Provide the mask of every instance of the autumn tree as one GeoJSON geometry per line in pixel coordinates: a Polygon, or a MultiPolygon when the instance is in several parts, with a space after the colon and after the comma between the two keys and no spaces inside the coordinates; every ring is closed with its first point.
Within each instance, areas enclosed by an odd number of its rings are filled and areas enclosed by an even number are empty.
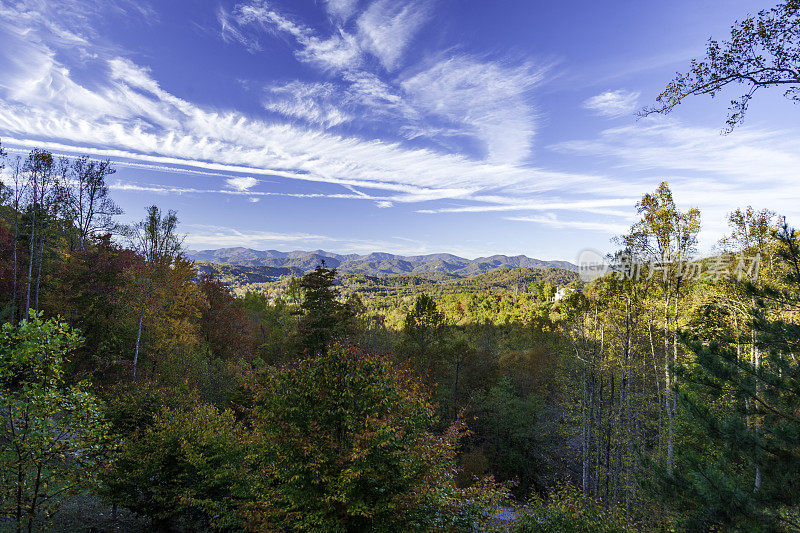
{"type": "Polygon", "coordinates": [[[21,225],[21,208],[25,195],[25,181],[22,177],[21,164],[21,158],[17,157],[13,171],[13,183],[11,187],[3,185],[3,200],[0,204],[6,203],[7,220],[9,228],[8,241],[3,249],[8,251],[11,257],[7,258],[11,272],[6,274],[3,278],[10,284],[9,297],[10,321],[16,322],[21,304],[21,290],[22,282],[20,269],[27,258],[20,239],[21,225]]]}
{"type": "Polygon", "coordinates": [[[205,298],[207,305],[203,307],[201,314],[200,329],[201,334],[215,356],[225,359],[250,355],[251,350],[249,334],[251,326],[246,317],[241,303],[225,285],[211,275],[202,275],[198,283],[201,292],[205,298]]]}
{"type": "Polygon", "coordinates": [[[88,238],[85,249],[72,250],[53,270],[53,285],[46,303],[51,312],[58,314],[75,327],[81,327],[84,342],[72,358],[70,370],[77,374],[89,373],[101,381],[119,378],[118,366],[123,362],[136,333],[136,316],[129,312],[132,282],[127,274],[138,265],[140,258],[131,250],[123,248],[112,241],[110,235],[88,238]]]}
{"type": "Polygon", "coordinates": [[[144,220],[124,228],[124,233],[131,248],[141,256],[143,263],[138,272],[133,274],[139,286],[139,302],[138,324],[133,361],[133,375],[135,378],[139,357],[142,331],[145,315],[152,303],[153,291],[160,277],[164,275],[175,260],[181,253],[182,239],[177,232],[178,219],[175,211],[170,211],[163,216],[158,206],[149,206],[147,210],[147,215],[144,220]]]}
{"type": "Polygon", "coordinates": [[[464,432],[461,422],[454,424],[442,435],[433,434],[429,429],[435,420],[435,407],[431,405],[423,388],[412,375],[396,366],[387,358],[367,354],[346,346],[332,345],[327,351],[280,370],[268,372],[257,398],[254,422],[263,456],[259,458],[261,486],[259,501],[251,513],[260,520],[260,529],[283,529],[297,531],[344,531],[455,530],[472,527],[483,517],[482,512],[499,492],[484,484],[477,484],[469,489],[460,489],[455,485],[457,444],[464,432]]]}

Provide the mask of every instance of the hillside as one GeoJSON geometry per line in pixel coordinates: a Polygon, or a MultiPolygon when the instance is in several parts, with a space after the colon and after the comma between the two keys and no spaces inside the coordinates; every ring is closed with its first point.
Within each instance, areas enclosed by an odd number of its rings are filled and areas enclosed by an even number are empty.
{"type": "MultiPolygon", "coordinates": [[[[528,267],[520,268],[500,268],[488,272],[465,277],[461,277],[442,272],[433,272],[418,274],[384,275],[380,276],[360,274],[345,273],[338,275],[338,282],[345,293],[357,292],[363,296],[390,297],[398,297],[424,292],[443,294],[496,290],[525,291],[531,282],[540,281],[556,286],[563,286],[579,280],[578,274],[571,270],[556,268],[543,269],[528,267]]],[[[301,276],[303,272],[295,267],[272,267],[257,265],[223,265],[211,263],[195,263],[199,273],[211,273],[240,295],[249,290],[268,293],[273,296],[284,293],[285,285],[292,276],[301,276]]]]}
{"type": "Polygon", "coordinates": [[[358,274],[370,276],[387,276],[407,274],[420,274],[443,273],[458,277],[467,277],[500,269],[535,268],[539,269],[556,268],[568,270],[576,270],[577,266],[565,261],[545,261],[521,255],[514,256],[498,255],[468,259],[449,254],[434,254],[410,256],[403,256],[381,252],[376,252],[365,255],[351,254],[342,255],[321,250],[281,252],[274,250],[258,250],[239,247],[187,252],[187,256],[195,262],[239,267],[246,266],[269,267],[275,269],[291,269],[304,273],[310,271],[324,260],[328,268],[336,268],[341,275],[350,274],[358,274]]]}

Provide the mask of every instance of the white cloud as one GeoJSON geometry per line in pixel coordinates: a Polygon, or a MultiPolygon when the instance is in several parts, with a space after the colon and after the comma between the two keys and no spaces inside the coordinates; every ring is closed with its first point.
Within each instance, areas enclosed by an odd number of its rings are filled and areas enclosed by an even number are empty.
{"type": "Polygon", "coordinates": [[[270,8],[266,2],[250,3],[238,4],[229,16],[220,21],[222,38],[228,40],[235,39],[253,51],[255,51],[249,43],[258,42],[256,37],[252,35],[252,27],[254,26],[270,33],[279,33],[291,36],[300,47],[294,54],[299,60],[314,64],[324,69],[339,70],[356,67],[361,63],[361,52],[355,38],[342,30],[326,38],[320,38],[314,30],[302,24],[293,21],[270,8]]]}
{"type": "MultiPolygon", "coordinates": [[[[269,96],[264,106],[269,110],[327,128],[350,122],[356,115],[360,125],[384,130],[387,124],[407,140],[424,140],[430,146],[452,152],[479,153],[494,162],[513,165],[522,161],[529,155],[537,118],[529,101],[529,92],[543,77],[543,70],[527,65],[509,65],[502,62],[456,54],[407,69],[411,73],[393,77],[386,73],[395,71],[403,62],[406,49],[429,18],[427,3],[420,1],[374,0],[356,19],[356,34],[349,33],[336,16],[330,33],[308,27],[277,12],[265,2],[239,4],[233,11],[233,18],[245,46],[257,37],[247,37],[253,29],[290,36],[296,44],[295,56],[298,60],[315,65],[338,78],[339,82],[311,83],[296,81],[267,89],[269,96]],[[378,68],[367,59],[374,56],[383,68],[378,68]]],[[[325,3],[330,14],[342,8],[351,15],[358,3],[325,3]]]]}
{"type": "Polygon", "coordinates": [[[339,91],[337,87],[330,83],[306,83],[298,81],[294,81],[281,85],[270,86],[265,89],[266,96],[263,104],[265,109],[276,112],[288,117],[301,119],[308,122],[326,127],[331,127],[351,121],[353,116],[342,107],[349,103],[350,98],[339,91]]]}
{"type": "Polygon", "coordinates": [[[736,208],[751,205],[757,208],[768,207],[791,218],[800,216],[800,190],[797,186],[797,170],[800,166],[800,138],[797,131],[767,130],[744,126],[731,135],[720,135],[718,129],[687,125],[670,117],[654,117],[641,120],[632,125],[604,130],[597,138],[560,143],[552,147],[563,153],[609,159],[621,169],[641,176],[636,190],[647,192],[654,189],[660,181],[667,180],[679,204],[685,207],[696,206],[703,212],[704,240],[713,243],[725,230],[726,213],[736,208]]]}
{"type": "Polygon", "coordinates": [[[258,182],[258,180],[252,177],[236,177],[225,179],[228,186],[239,191],[246,191],[250,189],[255,186],[258,182]]]}
{"type": "Polygon", "coordinates": [[[616,208],[632,207],[638,199],[630,197],[618,198],[604,198],[584,200],[571,200],[563,201],[539,199],[521,202],[513,198],[476,196],[473,200],[487,202],[482,204],[447,208],[429,209],[419,209],[419,213],[469,213],[486,212],[562,210],[572,212],[583,212],[598,213],[616,216],[627,216],[626,212],[607,208],[616,208]]]}
{"type": "Polygon", "coordinates": [[[220,26],[220,31],[222,38],[225,42],[237,42],[246,48],[249,52],[254,53],[263,49],[256,38],[246,35],[238,29],[236,22],[229,12],[220,6],[217,13],[217,19],[220,26]]]}
{"type": "Polygon", "coordinates": [[[637,91],[633,92],[622,90],[617,90],[613,91],[608,91],[594,96],[584,101],[583,107],[593,111],[599,115],[610,117],[619,117],[632,114],[638,108],[638,99],[641,93],[637,91]]]}
{"type": "Polygon", "coordinates": [[[506,220],[533,223],[543,225],[557,229],[573,229],[583,231],[599,232],[611,235],[621,235],[628,232],[629,226],[622,224],[599,220],[584,221],[580,220],[561,220],[552,213],[548,213],[541,216],[528,216],[506,217],[506,220]]]}
{"type": "Polygon", "coordinates": [[[104,61],[109,78],[97,80],[92,91],[72,81],[69,70],[55,60],[46,44],[30,47],[31,40],[38,34],[29,32],[28,41],[9,48],[7,53],[18,56],[27,54],[29,67],[4,78],[4,87],[0,88],[0,130],[28,146],[44,138],[55,139],[48,145],[58,149],[131,159],[150,163],[180,165],[212,171],[267,175],[394,191],[405,195],[406,201],[466,197],[485,188],[522,182],[532,177],[527,169],[506,164],[489,164],[456,154],[445,154],[423,149],[410,149],[391,142],[369,141],[317,132],[287,124],[266,123],[232,111],[206,110],[164,91],[147,70],[123,58],[98,59],[101,67],[104,61]]]}
{"type": "Polygon", "coordinates": [[[376,57],[387,71],[394,71],[399,65],[401,57],[415,35],[428,19],[428,12],[423,2],[404,2],[397,0],[376,0],[369,7],[358,19],[357,24],[362,47],[376,57]]]}
{"type": "Polygon", "coordinates": [[[526,65],[518,67],[508,67],[497,62],[483,61],[467,57],[454,57],[436,63],[429,68],[403,81],[402,86],[415,106],[427,113],[445,119],[455,126],[457,130],[475,135],[484,143],[490,161],[512,163],[519,163],[528,155],[535,130],[535,116],[527,100],[529,92],[543,78],[543,72],[526,65]]]}
{"type": "Polygon", "coordinates": [[[330,15],[339,20],[345,22],[351,18],[355,13],[358,7],[358,0],[324,0],[326,9],[330,15]]]}

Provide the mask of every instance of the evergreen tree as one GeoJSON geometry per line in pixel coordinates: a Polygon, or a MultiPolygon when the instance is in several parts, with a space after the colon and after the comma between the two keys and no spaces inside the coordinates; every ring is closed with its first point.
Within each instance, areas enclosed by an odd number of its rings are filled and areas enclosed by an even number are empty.
{"type": "Polygon", "coordinates": [[[335,287],[336,270],[326,268],[324,261],[312,271],[302,277],[300,281],[300,288],[303,294],[303,299],[300,307],[304,315],[299,324],[299,338],[301,347],[310,355],[318,355],[324,353],[334,337],[347,333],[347,325],[352,314],[349,306],[338,301],[340,293],[339,289],[335,287]]]}
{"type": "Polygon", "coordinates": [[[685,526],[694,530],[718,527],[743,530],[797,530],[800,524],[796,507],[800,501],[800,402],[800,327],[795,318],[800,310],[800,249],[795,232],[784,225],[777,237],[780,242],[785,278],[783,287],[760,287],[752,283],[746,283],[746,289],[757,298],[751,321],[762,357],[756,361],[738,354],[730,339],[697,335],[687,341],[695,356],[693,363],[675,369],[683,379],[678,389],[681,411],[695,435],[682,449],[673,475],[663,475],[661,489],[670,501],[676,502],[685,526]]]}

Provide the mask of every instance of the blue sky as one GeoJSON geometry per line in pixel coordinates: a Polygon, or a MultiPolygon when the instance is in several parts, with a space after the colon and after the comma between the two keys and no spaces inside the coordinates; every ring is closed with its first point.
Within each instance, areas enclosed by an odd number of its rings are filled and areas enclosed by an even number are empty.
{"type": "Polygon", "coordinates": [[[672,75],[702,53],[708,37],[724,38],[733,20],[774,4],[770,2],[726,0],[536,2],[532,0],[289,0],[204,1],[0,0],[0,139],[13,156],[39,145],[60,154],[84,154],[116,160],[118,171],[111,179],[114,197],[125,210],[124,221],[139,219],[149,203],[177,210],[190,248],[240,246],[284,250],[321,248],[337,252],[452,253],[470,257],[499,253],[571,260],[586,246],[609,251],[611,238],[632,224],[636,200],[666,178],[682,207],[697,206],[703,211],[702,247],[709,248],[725,230],[725,214],[738,206],[766,207],[799,221],[800,108],[783,99],[780,92],[764,92],[754,102],[745,125],[730,135],[720,135],[731,94],[692,100],[668,116],[637,120],[634,111],[651,102],[672,75]]]}

